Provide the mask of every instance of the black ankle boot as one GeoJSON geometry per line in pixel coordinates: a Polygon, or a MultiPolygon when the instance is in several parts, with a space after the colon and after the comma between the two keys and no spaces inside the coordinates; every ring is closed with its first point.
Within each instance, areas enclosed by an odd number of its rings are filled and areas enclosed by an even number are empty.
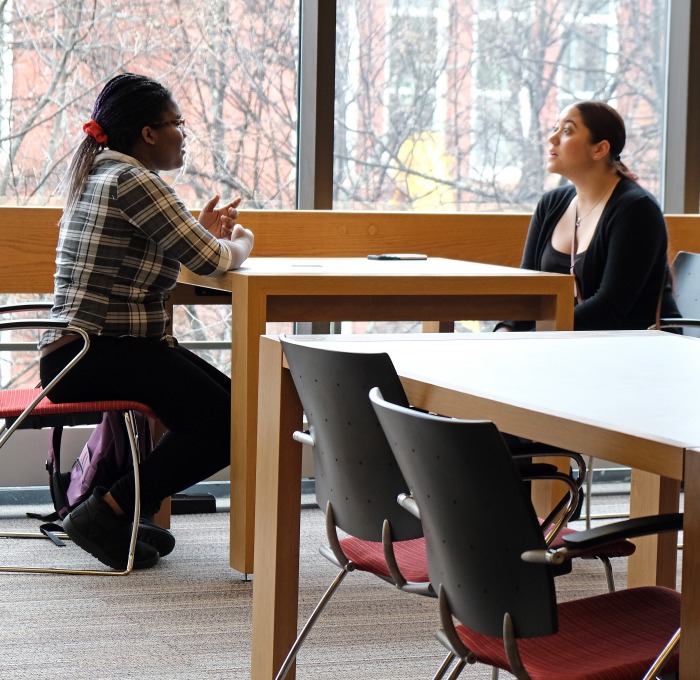
{"type": "Polygon", "coordinates": [[[158,525],[149,518],[142,516],[139,521],[138,536],[138,540],[155,548],[158,552],[160,557],[164,557],[172,552],[176,543],[174,535],[166,529],[158,525]]]}
{"type": "MultiPolygon", "coordinates": [[[[131,522],[124,517],[117,516],[103,498],[107,490],[99,486],[88,499],[82,503],[63,519],[63,528],[74,543],[91,554],[104,564],[121,571],[126,570],[131,533],[131,522]]],[[[158,562],[159,552],[152,546],[137,540],[133,568],[140,569],[152,567],[158,562]]]]}

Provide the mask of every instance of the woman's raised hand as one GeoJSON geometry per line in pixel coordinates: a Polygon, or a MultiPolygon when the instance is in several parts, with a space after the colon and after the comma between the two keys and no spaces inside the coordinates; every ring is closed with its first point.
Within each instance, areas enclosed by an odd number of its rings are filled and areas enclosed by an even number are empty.
{"type": "Polygon", "coordinates": [[[227,239],[231,239],[239,214],[237,209],[241,202],[241,197],[237,197],[232,201],[223,206],[216,208],[220,198],[217,194],[208,202],[201,211],[199,217],[199,221],[201,225],[217,238],[227,239]]]}

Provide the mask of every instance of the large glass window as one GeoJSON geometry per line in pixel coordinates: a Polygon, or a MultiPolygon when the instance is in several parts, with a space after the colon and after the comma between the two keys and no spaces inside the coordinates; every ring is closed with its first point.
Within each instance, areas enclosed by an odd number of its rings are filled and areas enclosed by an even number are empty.
{"type": "Polygon", "coordinates": [[[624,162],[640,176],[641,183],[659,198],[663,145],[667,0],[425,0],[416,3],[403,0],[338,0],[338,47],[337,62],[334,209],[471,211],[480,210],[530,211],[544,189],[560,179],[544,173],[545,138],[561,108],[576,100],[595,99],[609,102],[621,112],[629,130],[624,162]]]}
{"type": "Polygon", "coordinates": [[[242,195],[246,208],[293,208],[295,204],[296,151],[296,102],[298,63],[298,0],[160,0],[157,4],[146,0],[11,0],[0,5],[0,203],[27,204],[61,203],[60,181],[99,90],[110,77],[122,71],[145,73],[171,88],[187,119],[188,163],[172,181],[179,193],[195,207],[215,193],[242,195]]]}
{"type": "MultiPolygon", "coordinates": [[[[187,122],[187,162],[180,172],[164,174],[191,208],[198,208],[215,193],[227,197],[242,196],[244,208],[291,209],[295,208],[299,0],[161,0],[155,3],[145,0],[11,0],[0,3],[0,205],[63,205],[61,181],[75,147],[82,137],[82,124],[90,118],[93,103],[104,83],[117,73],[127,71],[149,75],[171,88],[187,122]]],[[[181,341],[230,341],[230,305],[175,307],[174,332],[181,341]]],[[[33,359],[0,353],[0,379],[3,384],[33,384],[36,380],[33,359]]],[[[230,370],[230,351],[205,350],[202,354],[225,371],[230,370]]],[[[35,342],[35,333],[15,334],[2,340],[35,342]]],[[[10,296],[0,294],[0,303],[8,302],[10,296]]],[[[28,296],[12,296],[15,302],[28,296]]]]}

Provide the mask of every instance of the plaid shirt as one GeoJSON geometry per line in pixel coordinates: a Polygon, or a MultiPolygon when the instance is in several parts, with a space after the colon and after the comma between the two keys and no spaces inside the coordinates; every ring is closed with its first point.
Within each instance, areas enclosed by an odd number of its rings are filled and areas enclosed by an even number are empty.
{"type": "MultiPolygon", "coordinates": [[[[132,157],[108,150],[98,154],[81,196],[73,212],[62,216],[57,249],[53,317],[65,320],[94,334],[117,336],[163,337],[168,319],[164,303],[176,283],[181,263],[200,275],[220,274],[228,270],[232,261],[229,249],[202,227],[186,209],[174,191],[154,172],[148,170],[132,157]]],[[[61,336],[61,331],[47,331],[40,340],[41,347],[61,336]]]]}

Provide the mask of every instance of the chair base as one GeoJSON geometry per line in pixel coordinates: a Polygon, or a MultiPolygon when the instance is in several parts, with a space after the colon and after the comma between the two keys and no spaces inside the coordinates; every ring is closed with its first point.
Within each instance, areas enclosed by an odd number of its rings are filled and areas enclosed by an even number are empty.
{"type": "MultiPolygon", "coordinates": [[[[118,576],[127,576],[133,569],[133,551],[127,561],[127,567],[123,570],[116,570],[105,567],[105,569],[76,569],[61,567],[36,567],[5,565],[0,565],[0,572],[31,573],[47,573],[73,575],[118,576]]],[[[13,532],[1,531],[0,538],[13,539],[34,539],[53,540],[52,538],[43,533],[33,532],[13,532]]],[[[52,532],[53,536],[60,541],[70,540],[70,538],[66,533],[60,532],[52,532]]]]}

